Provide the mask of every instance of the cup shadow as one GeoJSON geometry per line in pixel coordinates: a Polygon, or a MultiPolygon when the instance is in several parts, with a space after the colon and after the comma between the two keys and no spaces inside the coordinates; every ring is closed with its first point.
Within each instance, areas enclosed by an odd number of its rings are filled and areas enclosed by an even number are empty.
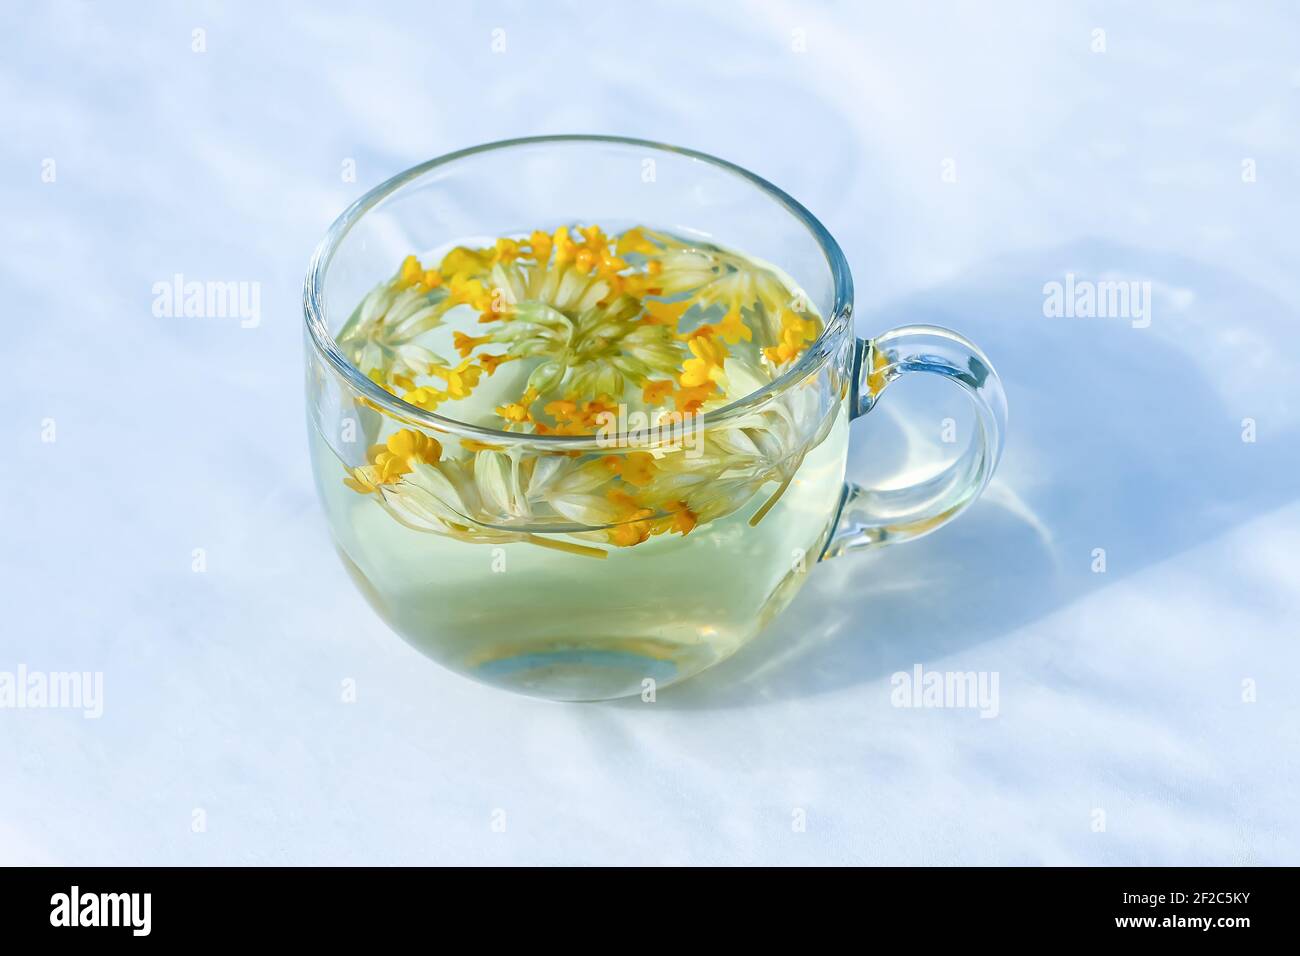
{"type": "MultiPolygon", "coordinates": [[[[727,661],[657,695],[657,707],[676,709],[738,708],[840,691],[982,644],[1031,623],[1101,587],[1153,565],[1297,498],[1300,434],[1287,383],[1300,380],[1300,358],[1259,346],[1295,327],[1292,307],[1234,274],[1187,258],[1098,241],[1081,241],[1038,253],[992,260],[945,285],[858,317],[858,328],[869,336],[901,324],[926,323],[956,328],[982,346],[1003,378],[1010,405],[1009,435],[1002,467],[982,499],[949,526],[917,541],[869,553],[849,554],[818,566],[796,600],[765,632],[727,661]],[[1069,273],[1077,280],[1129,279],[1150,282],[1150,326],[1136,327],[1130,318],[1046,318],[1043,285],[1069,273]],[[1268,423],[1268,441],[1243,442],[1244,418],[1268,423]],[[1107,550],[1106,574],[1092,572],[1094,548],[1107,550]]],[[[855,446],[875,457],[887,456],[889,418],[879,413],[903,383],[852,429],[855,446]]],[[[614,706],[645,706],[636,697],[614,706]]]]}

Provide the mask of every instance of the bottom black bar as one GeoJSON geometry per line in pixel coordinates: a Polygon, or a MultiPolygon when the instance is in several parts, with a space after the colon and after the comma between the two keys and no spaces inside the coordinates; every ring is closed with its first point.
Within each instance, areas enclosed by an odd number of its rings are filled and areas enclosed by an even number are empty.
{"type": "Polygon", "coordinates": [[[70,936],[82,943],[129,939],[215,943],[284,938],[300,943],[370,942],[413,928],[485,927],[492,933],[534,931],[535,939],[580,938],[584,922],[626,924],[631,940],[672,931],[666,924],[712,916],[717,929],[738,939],[784,922],[791,931],[837,928],[866,933],[888,926],[922,928],[925,942],[969,938],[973,926],[1007,939],[1115,939],[1180,942],[1199,937],[1230,945],[1236,940],[1280,938],[1294,920],[1294,868],[1080,869],[1071,868],[875,869],[793,878],[776,874],[617,871],[594,880],[582,870],[536,873],[373,868],[335,869],[34,868],[0,871],[0,925],[6,942],[51,942],[70,936]]]}

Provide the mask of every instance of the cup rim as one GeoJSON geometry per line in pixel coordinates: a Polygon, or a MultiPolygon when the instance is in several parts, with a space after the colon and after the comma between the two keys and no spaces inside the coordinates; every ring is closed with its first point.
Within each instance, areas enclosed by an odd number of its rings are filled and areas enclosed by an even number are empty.
{"type": "Polygon", "coordinates": [[[640,138],[592,134],[555,134],[499,140],[447,153],[402,171],[365,193],[336,218],[314,251],[304,283],[303,300],[305,324],[314,347],[355,390],[399,420],[443,432],[499,444],[536,444],[558,449],[576,449],[627,438],[635,440],[642,430],[622,432],[615,436],[562,435],[510,432],[472,424],[422,409],[385,390],[358,369],[338,348],[325,320],[324,277],[336,251],[350,230],[368,211],[401,188],[437,168],[480,153],[541,144],[584,142],[614,144],[672,153],[712,165],[749,183],[772,199],[803,224],[820,247],[833,276],[833,305],[822,332],[793,366],[767,384],[729,404],[701,415],[692,427],[703,430],[753,411],[804,377],[831,354],[835,340],[850,322],[853,293],[851,273],[842,251],[830,232],[810,211],[779,187],[741,166],[700,151],[640,138]]]}

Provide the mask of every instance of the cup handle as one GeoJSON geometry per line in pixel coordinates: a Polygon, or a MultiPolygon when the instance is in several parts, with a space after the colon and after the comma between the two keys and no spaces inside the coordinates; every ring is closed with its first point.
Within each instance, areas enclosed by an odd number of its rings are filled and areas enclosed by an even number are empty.
{"type": "Polygon", "coordinates": [[[1006,398],[999,378],[984,354],[965,337],[938,326],[912,325],[893,329],[872,340],[857,339],[850,410],[853,420],[870,411],[889,384],[906,373],[917,372],[940,374],[964,387],[977,411],[978,431],[961,456],[939,474],[903,488],[876,491],[848,481],[843,488],[838,518],[821,558],[917,538],[950,521],[982,492],[994,472],[1002,452],[1007,413],[1006,398]]]}

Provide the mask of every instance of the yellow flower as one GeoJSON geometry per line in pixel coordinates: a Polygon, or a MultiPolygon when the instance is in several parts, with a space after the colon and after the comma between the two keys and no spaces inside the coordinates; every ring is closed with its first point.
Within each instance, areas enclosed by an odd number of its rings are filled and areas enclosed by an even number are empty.
{"type": "Polygon", "coordinates": [[[725,347],[709,335],[694,335],[688,340],[688,345],[695,358],[686,360],[679,378],[680,384],[687,387],[695,387],[718,381],[722,376],[724,363],[728,353],[725,347]]]}
{"type": "Polygon", "coordinates": [[[554,251],[554,266],[559,267],[572,261],[576,255],[576,244],[570,239],[568,227],[562,226],[555,230],[552,237],[552,243],[554,251]]]}
{"type": "Polygon", "coordinates": [[[651,523],[648,519],[654,515],[653,509],[644,508],[630,495],[615,488],[606,493],[607,500],[614,505],[619,514],[618,523],[608,530],[610,541],[620,547],[631,547],[648,539],[652,531],[651,523]]]}
{"type": "Polygon", "coordinates": [[[579,231],[583,236],[589,249],[598,254],[603,253],[607,246],[607,241],[604,233],[598,225],[593,224],[588,226],[582,227],[579,231]]]}
{"type": "Polygon", "coordinates": [[[491,376],[495,371],[498,366],[514,359],[518,357],[507,354],[499,355],[482,354],[478,356],[478,361],[482,368],[491,376]]]}
{"type": "Polygon", "coordinates": [[[454,399],[462,399],[469,396],[473,388],[477,386],[482,374],[483,369],[472,363],[470,359],[466,359],[453,368],[435,366],[431,368],[429,374],[444,379],[448,396],[454,399]]]}
{"type": "Polygon", "coordinates": [[[472,351],[480,345],[491,341],[491,336],[486,336],[472,337],[461,331],[455,331],[453,337],[454,348],[462,358],[467,358],[472,351]]]}
{"type": "Polygon", "coordinates": [[[366,467],[354,468],[351,476],[344,476],[343,483],[352,490],[362,494],[376,493],[380,490],[374,479],[373,469],[366,467]]]}
{"type": "Polygon", "coordinates": [[[871,370],[868,377],[868,387],[872,395],[878,395],[886,386],[885,371],[890,362],[883,349],[872,347],[871,370]]]}
{"type": "Polygon", "coordinates": [[[723,321],[718,325],[718,330],[727,344],[736,345],[742,340],[751,342],[753,337],[751,329],[743,321],[740,311],[734,308],[724,315],[723,321]]]}
{"type": "Polygon", "coordinates": [[[496,414],[510,422],[517,423],[522,423],[531,420],[531,416],[526,406],[518,402],[514,402],[495,408],[496,414]]]}
{"type": "Polygon", "coordinates": [[[661,405],[674,389],[674,383],[670,380],[659,380],[655,381],[647,381],[644,385],[642,391],[642,397],[645,405],[661,405]]]}
{"type": "Polygon", "coordinates": [[[672,513],[671,530],[679,532],[684,536],[694,529],[698,521],[698,517],[687,505],[685,501],[674,501],[667,504],[666,509],[672,513]]]}
{"type": "Polygon", "coordinates": [[[616,413],[616,407],[611,398],[603,394],[600,398],[587,401],[578,401],[570,399],[552,401],[543,407],[544,412],[556,419],[557,423],[553,430],[554,434],[581,435],[594,433],[603,420],[601,416],[616,413]]]}
{"type": "Polygon", "coordinates": [[[413,255],[408,255],[401,265],[397,280],[398,287],[403,289],[421,282],[424,276],[425,271],[418,258],[413,255]]]}
{"type": "Polygon", "coordinates": [[[567,420],[575,416],[577,409],[577,402],[570,400],[557,400],[546,404],[542,410],[547,414],[558,420],[567,420]]]}
{"type": "Polygon", "coordinates": [[[436,410],[439,404],[449,397],[448,393],[428,387],[422,386],[406,391],[402,396],[403,400],[412,405],[431,411],[436,410]]]}
{"type": "Polygon", "coordinates": [[[608,469],[630,484],[640,486],[650,483],[654,478],[656,470],[654,456],[647,452],[631,452],[623,455],[610,455],[602,459],[608,469]]]}
{"type": "Polygon", "coordinates": [[[493,250],[476,251],[463,247],[456,247],[443,258],[439,268],[440,273],[444,276],[463,277],[486,272],[492,264],[493,250]]]}
{"type": "Polygon", "coordinates": [[[494,299],[491,292],[487,289],[479,279],[466,279],[460,276],[453,276],[449,283],[450,297],[452,304],[469,304],[476,310],[486,314],[480,321],[491,321],[497,317],[493,311],[494,299]]]}
{"type": "Polygon", "coordinates": [[[707,385],[679,389],[673,393],[674,406],[677,412],[684,414],[697,412],[714,390],[714,383],[710,381],[707,385]]]}
{"type": "Polygon", "coordinates": [[[401,429],[390,435],[385,444],[373,446],[369,452],[370,465],[354,469],[351,476],[343,480],[347,486],[361,493],[377,492],[380,486],[393,483],[413,470],[412,462],[435,463],[440,459],[442,450],[440,443],[432,437],[411,429],[401,429]]]}
{"type": "Polygon", "coordinates": [[[519,257],[520,253],[519,243],[514,240],[506,238],[500,238],[496,240],[494,251],[494,261],[504,263],[510,263],[519,257]]]}
{"type": "Polygon", "coordinates": [[[529,237],[529,244],[534,260],[541,266],[549,260],[553,243],[550,235],[541,231],[534,231],[529,237]]]}
{"type": "Polygon", "coordinates": [[[812,319],[805,320],[792,310],[786,308],[781,315],[781,331],[778,345],[764,348],[764,355],[775,364],[781,365],[791,361],[804,351],[806,344],[815,340],[819,333],[818,323],[812,319]]]}
{"type": "Polygon", "coordinates": [[[633,252],[640,253],[647,256],[657,254],[660,250],[646,238],[640,228],[633,228],[623,232],[617,241],[616,248],[618,255],[623,256],[633,252]]]}
{"type": "Polygon", "coordinates": [[[598,268],[600,272],[603,276],[609,277],[629,267],[628,263],[620,257],[604,251],[599,257],[598,268]]]}
{"type": "Polygon", "coordinates": [[[386,443],[388,453],[404,460],[415,459],[431,464],[439,460],[442,451],[441,444],[435,439],[421,432],[411,429],[400,429],[390,436],[386,443]]]}
{"type": "Polygon", "coordinates": [[[646,315],[642,320],[648,324],[664,325],[674,329],[676,328],[682,316],[693,304],[689,299],[675,303],[669,303],[657,301],[648,301],[644,303],[646,315]]]}

